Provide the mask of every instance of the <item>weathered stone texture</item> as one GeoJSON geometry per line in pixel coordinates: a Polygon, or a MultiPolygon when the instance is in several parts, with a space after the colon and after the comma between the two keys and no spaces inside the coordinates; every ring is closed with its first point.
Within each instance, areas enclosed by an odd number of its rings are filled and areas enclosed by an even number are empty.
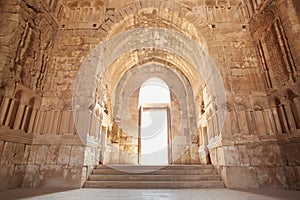
{"type": "Polygon", "coordinates": [[[7,142],[1,141],[0,144],[0,156],[1,162],[0,166],[1,170],[0,175],[1,182],[3,183],[1,186],[1,190],[18,188],[22,186],[24,175],[25,177],[25,170],[28,158],[28,153],[25,149],[29,146],[19,143],[7,142]]]}
{"type": "Polygon", "coordinates": [[[1,79],[1,87],[5,87],[7,95],[11,95],[13,91],[14,82],[22,83],[25,86],[41,92],[45,78],[44,74],[50,58],[49,56],[51,47],[58,27],[57,23],[48,10],[47,5],[45,5],[43,0],[38,2],[34,1],[12,1],[7,3],[2,2],[1,8],[2,8],[1,16],[3,25],[1,29],[2,33],[2,38],[5,38],[1,44],[2,67],[1,74],[6,74],[1,79]],[[11,56],[15,54],[15,58],[11,56]]]}
{"type": "Polygon", "coordinates": [[[162,0],[143,1],[137,0],[92,0],[88,1],[70,0],[11,0],[0,2],[0,180],[0,190],[21,187],[81,187],[95,165],[100,163],[137,164],[139,147],[138,139],[140,114],[138,105],[140,88],[148,78],[157,77],[165,81],[170,90],[171,102],[168,106],[170,114],[170,136],[172,147],[172,164],[213,164],[219,171],[227,187],[244,188],[271,186],[300,189],[300,142],[300,98],[299,81],[300,59],[300,3],[296,0],[268,0],[264,1],[250,0],[209,0],[203,1],[181,0],[168,1],[162,0]],[[149,36],[128,34],[136,29],[149,36]],[[227,100],[220,101],[223,92],[227,100]]]}
{"type": "Polygon", "coordinates": [[[255,169],[251,167],[225,167],[221,169],[221,176],[226,177],[224,183],[225,181],[226,186],[232,188],[255,188],[259,187],[257,176],[255,169]]]}
{"type": "Polygon", "coordinates": [[[23,187],[56,187],[58,183],[62,187],[74,188],[80,187],[82,183],[81,176],[83,166],[84,148],[77,146],[53,146],[35,145],[31,147],[31,152],[28,164],[25,171],[25,176],[23,184],[23,187]]]}
{"type": "Polygon", "coordinates": [[[22,187],[46,187],[51,188],[59,186],[65,188],[76,188],[81,187],[82,166],[78,165],[71,166],[53,165],[41,165],[43,166],[35,165],[27,165],[26,172],[22,187]]]}

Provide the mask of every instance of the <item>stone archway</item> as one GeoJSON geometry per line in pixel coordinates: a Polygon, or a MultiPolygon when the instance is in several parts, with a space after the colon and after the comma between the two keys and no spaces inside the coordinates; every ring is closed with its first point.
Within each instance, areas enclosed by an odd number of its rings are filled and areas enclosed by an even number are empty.
{"type": "MultiPolygon", "coordinates": [[[[212,103],[216,109],[214,111],[218,117],[220,130],[221,130],[224,122],[226,111],[225,91],[222,79],[216,66],[200,45],[184,35],[176,31],[158,28],[142,28],[128,31],[113,37],[109,40],[101,44],[91,52],[80,68],[74,92],[73,105],[74,109],[80,110],[78,115],[86,116],[99,102],[95,101],[96,97],[96,91],[99,85],[99,81],[106,70],[111,70],[116,72],[116,74],[122,74],[129,68],[110,68],[111,65],[119,58],[129,53],[133,54],[136,52],[143,51],[149,49],[155,49],[167,52],[167,55],[175,55],[189,63],[190,68],[184,68],[181,66],[176,66],[181,70],[186,72],[188,80],[194,79],[193,76],[203,77],[203,79],[210,91],[212,103]]],[[[188,127],[193,127],[189,123],[184,127],[188,128],[185,131],[189,141],[194,141],[197,134],[197,126],[194,131],[189,131],[188,127]]],[[[87,131],[77,123],[77,127],[82,140],[85,140],[87,131]]],[[[114,117],[111,108],[107,109],[112,118],[114,117]]],[[[182,145],[182,148],[187,148],[187,145],[182,145]]],[[[109,82],[114,82],[119,79],[117,77],[116,80],[109,82]]],[[[195,80],[192,84],[197,84],[195,80]]],[[[189,161],[184,161],[185,163],[189,163],[189,161]]],[[[194,101],[193,97],[190,101],[194,101]]],[[[126,67],[133,67],[130,65],[126,67]]]]}
{"type": "MultiPolygon", "coordinates": [[[[196,105],[194,101],[194,97],[191,85],[185,76],[177,72],[172,68],[156,63],[150,63],[132,68],[125,73],[119,82],[115,90],[113,97],[113,114],[116,126],[118,126],[124,136],[129,137],[138,138],[139,122],[139,118],[137,114],[139,113],[139,106],[138,102],[139,98],[139,90],[143,83],[152,77],[157,77],[166,82],[170,89],[171,99],[171,103],[169,107],[171,119],[170,124],[172,132],[170,140],[172,141],[172,160],[168,163],[197,163],[198,157],[197,151],[192,156],[189,152],[186,154],[187,148],[192,145],[191,135],[192,133],[196,134],[197,128],[196,120],[197,112],[195,109],[196,105]]],[[[119,163],[137,163],[133,160],[125,160],[121,159],[119,163]]],[[[135,144],[130,140],[129,145],[138,145],[136,139],[135,144]]],[[[121,144],[121,146],[127,146],[127,143],[121,144]]],[[[138,158],[131,157],[136,160],[138,158]]],[[[137,154],[137,147],[135,151],[137,154]]]]}
{"type": "MultiPolygon", "coordinates": [[[[201,99],[203,89],[207,87],[210,94],[211,105],[214,107],[213,112],[214,116],[218,118],[218,131],[222,129],[224,123],[226,112],[225,90],[222,78],[217,68],[206,51],[207,47],[205,38],[211,38],[207,34],[209,30],[207,24],[203,23],[205,20],[201,14],[187,9],[181,4],[174,2],[154,2],[147,1],[143,2],[129,4],[123,7],[119,7],[106,16],[107,19],[100,25],[95,26],[95,32],[99,40],[108,39],[99,45],[89,54],[79,70],[79,76],[85,74],[91,74],[89,79],[77,81],[75,85],[75,97],[73,103],[75,109],[90,108],[94,113],[93,108],[98,107],[103,107],[110,117],[112,125],[115,117],[113,111],[112,95],[117,83],[128,69],[149,62],[157,61],[163,64],[168,63],[186,76],[192,87],[195,98],[188,100],[195,102],[201,99]],[[160,24],[154,23],[155,20],[146,14],[151,12],[160,19],[160,24]],[[77,85],[90,85],[86,87],[79,87],[82,91],[76,96],[77,85]],[[100,97],[97,93],[99,87],[105,97],[100,97]],[[81,72],[83,67],[87,68],[89,72],[81,72]],[[173,21],[168,20],[171,17],[180,19],[173,21]],[[108,76],[100,76],[107,71],[108,76]],[[204,76],[204,80],[199,82],[204,76]]],[[[191,133],[188,140],[194,143],[198,143],[198,132],[199,128],[196,124],[195,128],[191,133]]],[[[221,139],[221,132],[214,133],[216,137],[214,143],[221,139]]],[[[119,135],[118,130],[112,129],[110,133],[119,135]]],[[[198,148],[195,147],[193,151],[198,153],[198,148]]],[[[194,116],[196,121],[199,116],[194,116]]],[[[83,141],[85,138],[85,134],[83,134],[83,141]]],[[[195,109],[199,109],[198,104],[195,109]]],[[[186,127],[194,127],[189,125],[186,127]]]]}
{"type": "MultiPolygon", "coordinates": [[[[145,49],[149,48],[162,49],[172,54],[178,55],[184,59],[198,72],[199,76],[203,78],[209,88],[215,104],[220,109],[224,110],[224,106],[226,106],[225,97],[226,99],[224,84],[218,69],[207,53],[203,50],[201,46],[181,33],[171,30],[156,28],[144,28],[140,29],[134,29],[113,37],[109,40],[101,44],[90,53],[82,64],[78,74],[73,97],[74,108],[76,109],[85,107],[86,108],[94,104],[95,98],[95,91],[101,75],[117,58],[128,52],[136,51],[140,49],[145,49]]],[[[193,71],[193,69],[184,69],[189,71],[193,71]]]]}

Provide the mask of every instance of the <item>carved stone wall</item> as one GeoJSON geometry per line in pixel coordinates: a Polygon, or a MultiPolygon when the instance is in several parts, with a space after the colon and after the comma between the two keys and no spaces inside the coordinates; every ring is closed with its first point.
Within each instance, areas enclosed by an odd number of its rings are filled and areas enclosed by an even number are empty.
{"type": "Polygon", "coordinates": [[[249,98],[251,104],[246,104],[238,111],[231,111],[228,116],[232,122],[230,128],[226,125],[225,132],[228,127],[231,133],[230,141],[235,141],[234,145],[229,142],[226,148],[217,148],[213,154],[212,162],[216,162],[220,161],[224,162],[221,172],[227,177],[226,184],[238,183],[234,177],[234,171],[244,174],[245,178],[252,181],[239,183],[247,187],[255,186],[280,185],[295,189],[299,188],[299,177],[297,160],[290,161],[294,151],[299,147],[299,129],[297,124],[299,110],[296,105],[299,97],[299,65],[296,61],[299,44],[299,38],[294,34],[299,33],[299,21],[291,20],[297,16],[293,10],[292,1],[260,1],[258,5],[252,2],[252,14],[250,20],[250,29],[255,40],[254,41],[257,48],[258,70],[263,76],[264,86],[261,94],[253,96],[249,98]],[[268,155],[261,152],[270,152],[268,155]]]}
{"type": "Polygon", "coordinates": [[[14,91],[15,83],[21,84],[38,92],[42,91],[45,79],[46,69],[49,63],[50,57],[50,52],[58,27],[55,16],[50,11],[49,5],[48,5],[43,1],[38,2],[32,1],[16,1],[2,2],[2,10],[1,14],[2,18],[2,27],[7,27],[1,29],[2,33],[1,47],[2,65],[1,69],[5,72],[5,76],[1,78],[3,88],[5,88],[6,94],[1,95],[11,95],[14,91]]]}
{"type": "MultiPolygon", "coordinates": [[[[295,189],[299,189],[300,163],[297,153],[299,149],[300,111],[299,99],[300,41],[299,4],[297,0],[201,0],[197,1],[187,0],[166,1],[162,0],[145,1],[133,0],[108,1],[104,0],[81,1],[77,0],[12,0],[0,2],[0,103],[0,157],[2,189],[21,187],[53,186],[60,182],[61,186],[80,187],[94,166],[100,163],[109,163],[137,159],[131,155],[137,148],[126,144],[135,143],[118,124],[113,123],[115,119],[122,116],[114,116],[114,101],[119,82],[129,70],[154,62],[166,66],[187,78],[187,107],[191,109],[195,103],[195,110],[189,109],[184,117],[185,122],[194,123],[173,133],[184,135],[187,131],[190,137],[184,136],[193,143],[182,158],[181,163],[193,163],[190,158],[205,164],[212,164],[218,168],[227,187],[252,187],[277,186],[295,189]],[[167,44],[160,49],[164,35],[151,36],[155,41],[150,48],[136,48],[118,55],[115,51],[122,51],[139,39],[130,36],[116,44],[110,39],[140,28],[161,28],[162,33],[173,32],[166,38],[167,44]],[[219,74],[224,84],[223,88],[214,81],[210,82],[202,81],[219,74]],[[226,102],[216,104],[222,89],[226,90],[226,102]],[[106,44],[104,52],[105,57],[95,57],[98,49],[102,44],[106,44]],[[182,43],[178,38],[181,33],[194,42],[182,43]],[[195,52],[203,59],[201,63],[191,62],[195,52]],[[99,67],[102,61],[106,61],[107,69],[102,75],[98,72],[104,69],[99,67]],[[216,66],[217,72],[212,72],[208,66],[216,66]],[[77,81],[82,84],[75,95],[77,81]],[[97,70],[82,71],[82,66],[97,70]],[[201,46],[201,51],[194,46],[201,46]]],[[[131,107],[130,114],[133,119],[137,120],[137,110],[131,107]]],[[[130,104],[136,104],[138,94],[134,92],[130,104]]],[[[173,99],[173,106],[179,104],[181,99],[173,99]]],[[[172,116],[176,114],[178,110],[172,110],[172,116]]],[[[144,40],[145,45],[152,41],[144,40]]]]}
{"type": "Polygon", "coordinates": [[[1,147],[3,154],[1,157],[1,182],[6,183],[1,186],[1,189],[14,188],[22,186],[24,177],[27,172],[28,156],[30,151],[32,138],[32,132],[34,128],[34,121],[41,104],[41,95],[46,77],[46,70],[49,65],[50,54],[58,28],[56,17],[51,11],[52,6],[43,1],[27,1],[16,0],[12,1],[1,1],[1,26],[0,30],[1,34],[0,50],[1,60],[0,74],[1,80],[1,92],[0,96],[1,102],[1,134],[1,147]]]}

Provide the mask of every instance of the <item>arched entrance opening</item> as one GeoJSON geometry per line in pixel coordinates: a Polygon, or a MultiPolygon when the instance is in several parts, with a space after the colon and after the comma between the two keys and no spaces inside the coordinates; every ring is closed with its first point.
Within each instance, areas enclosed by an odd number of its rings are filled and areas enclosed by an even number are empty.
{"type": "MultiPolygon", "coordinates": [[[[199,127],[207,126],[208,139],[215,144],[222,139],[220,133],[223,127],[226,112],[225,89],[218,69],[202,47],[184,35],[176,31],[150,27],[127,31],[110,39],[97,47],[89,56],[82,65],[78,74],[83,76],[78,76],[73,97],[73,106],[82,116],[96,106],[105,111],[110,125],[107,138],[107,146],[103,147],[104,155],[103,164],[136,164],[138,160],[138,139],[139,126],[139,115],[137,98],[140,86],[150,77],[159,77],[166,81],[171,89],[172,108],[171,112],[172,118],[172,164],[199,164],[199,137],[198,133],[199,127]],[[205,110],[213,109],[208,117],[204,114],[199,117],[195,103],[201,101],[207,90],[207,97],[203,98],[205,110]],[[147,66],[152,65],[168,65],[170,73],[158,66],[147,66]],[[140,39],[127,43],[135,38],[140,39]],[[148,38],[143,41],[139,38],[148,38]],[[183,44],[189,44],[190,48],[183,44]],[[92,85],[90,80],[94,80],[92,85]]],[[[82,124],[76,123],[78,132],[84,142],[87,137],[87,128],[82,124]]],[[[207,150],[202,152],[206,154],[207,150]]]]}
{"type": "Polygon", "coordinates": [[[170,145],[171,140],[170,137],[170,102],[171,104],[170,91],[168,85],[162,80],[158,78],[150,78],[143,84],[139,92],[139,138],[138,151],[139,149],[138,163],[144,165],[165,165],[169,164],[171,160],[170,145]]]}

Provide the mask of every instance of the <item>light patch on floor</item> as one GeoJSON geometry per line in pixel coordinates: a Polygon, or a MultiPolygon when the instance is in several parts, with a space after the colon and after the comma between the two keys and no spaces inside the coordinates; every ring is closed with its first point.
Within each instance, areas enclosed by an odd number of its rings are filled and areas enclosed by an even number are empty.
{"type": "Polygon", "coordinates": [[[18,199],[53,200],[59,199],[60,200],[70,200],[68,199],[77,200],[91,200],[95,199],[100,200],[170,200],[192,200],[196,199],[207,200],[270,200],[277,200],[281,199],[292,200],[298,200],[300,195],[299,191],[284,190],[278,189],[256,189],[240,191],[242,190],[218,189],[185,190],[153,190],[113,189],[82,189],[66,190],[44,189],[17,189],[13,190],[0,192],[0,199],[10,200],[11,199],[18,199]]]}

